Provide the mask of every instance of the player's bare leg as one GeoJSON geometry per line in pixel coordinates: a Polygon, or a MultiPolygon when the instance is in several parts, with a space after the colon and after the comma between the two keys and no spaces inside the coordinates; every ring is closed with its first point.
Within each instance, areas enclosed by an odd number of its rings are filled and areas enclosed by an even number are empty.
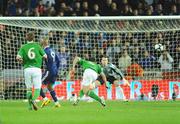
{"type": "Polygon", "coordinates": [[[125,86],[129,86],[130,88],[130,84],[129,81],[124,78],[122,79],[123,81],[123,83],[125,86]]]}
{"type": "Polygon", "coordinates": [[[123,101],[128,101],[125,96],[124,93],[123,89],[119,86],[119,80],[115,80],[114,83],[114,84],[116,88],[116,92],[117,92],[121,93],[123,101]]]}

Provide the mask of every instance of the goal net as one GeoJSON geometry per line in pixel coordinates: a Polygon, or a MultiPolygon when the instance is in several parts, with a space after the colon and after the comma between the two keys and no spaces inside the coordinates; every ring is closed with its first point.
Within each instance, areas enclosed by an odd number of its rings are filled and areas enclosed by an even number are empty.
{"type": "MultiPolygon", "coordinates": [[[[100,63],[102,55],[106,55],[109,57],[109,61],[118,67],[123,73],[126,79],[128,79],[130,83],[130,87],[122,85],[120,80],[120,85],[124,92],[125,97],[135,100],[142,99],[146,100],[153,99],[163,100],[164,99],[180,98],[179,92],[180,84],[180,57],[179,59],[180,51],[180,16],[170,16],[148,17],[143,17],[43,17],[35,18],[37,17],[6,18],[4,17],[0,18],[0,98],[5,99],[25,99],[26,88],[24,84],[23,71],[22,65],[19,64],[15,59],[17,52],[22,44],[26,44],[25,36],[28,31],[35,31],[35,41],[39,42],[42,38],[47,37],[49,38],[50,45],[58,54],[60,58],[60,68],[59,76],[54,87],[59,98],[68,99],[73,93],[77,94],[80,88],[80,82],[82,78],[82,74],[83,70],[78,66],[77,72],[74,78],[70,80],[69,75],[69,71],[72,65],[72,61],[75,56],[79,56],[85,59],[100,63]]],[[[97,87],[96,92],[99,96],[103,96],[107,99],[122,99],[122,94],[116,91],[116,88],[112,85],[111,89],[107,89],[103,86],[97,87]]]]}

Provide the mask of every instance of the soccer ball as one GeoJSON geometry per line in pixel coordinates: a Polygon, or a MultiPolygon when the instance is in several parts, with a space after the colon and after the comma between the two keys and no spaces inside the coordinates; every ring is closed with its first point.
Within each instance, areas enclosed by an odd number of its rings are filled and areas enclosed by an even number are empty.
{"type": "Polygon", "coordinates": [[[156,44],[155,46],[155,50],[159,51],[163,51],[164,48],[162,44],[156,44]]]}
{"type": "Polygon", "coordinates": [[[76,94],[72,94],[72,95],[69,99],[70,102],[73,103],[77,100],[77,95],[76,94]]]}

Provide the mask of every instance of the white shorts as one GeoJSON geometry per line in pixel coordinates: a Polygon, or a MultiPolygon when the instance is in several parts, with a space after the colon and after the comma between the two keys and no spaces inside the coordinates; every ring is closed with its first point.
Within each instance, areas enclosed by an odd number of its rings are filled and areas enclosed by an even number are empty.
{"type": "Polygon", "coordinates": [[[97,79],[98,75],[94,70],[90,69],[86,69],[83,74],[83,78],[82,83],[83,86],[89,86],[91,84],[97,79]]]}
{"type": "Polygon", "coordinates": [[[24,72],[25,82],[26,86],[28,89],[33,87],[33,85],[35,89],[40,89],[42,84],[41,77],[42,79],[42,73],[40,68],[26,68],[25,70],[24,68],[24,72]]]}

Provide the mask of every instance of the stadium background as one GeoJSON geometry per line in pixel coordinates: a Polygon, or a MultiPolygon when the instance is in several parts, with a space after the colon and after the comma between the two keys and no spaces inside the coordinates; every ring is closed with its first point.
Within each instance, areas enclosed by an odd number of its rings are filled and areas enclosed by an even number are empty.
{"type": "MultiPolygon", "coordinates": [[[[47,31],[18,27],[14,28],[10,26],[1,25],[1,30],[0,34],[1,40],[2,59],[2,68],[5,82],[4,88],[5,96],[2,90],[1,94],[6,99],[25,99],[25,90],[22,75],[17,74],[22,74],[21,67],[15,60],[15,56],[19,47],[25,42],[24,36],[29,31],[35,31],[36,35],[36,40],[39,40],[42,35],[48,35],[51,45],[59,54],[62,59],[59,77],[58,81],[67,80],[68,73],[70,66],[72,63],[73,56],[77,55],[83,58],[100,63],[100,57],[104,54],[108,55],[111,62],[119,67],[124,73],[127,79],[132,80],[132,79],[137,80],[154,80],[154,82],[147,86],[149,88],[148,92],[151,92],[151,86],[157,82],[156,80],[169,80],[176,81],[180,78],[179,70],[180,66],[179,57],[180,50],[179,39],[179,31],[152,32],[122,33],[92,32],[79,32],[57,31],[47,31]],[[166,49],[173,60],[171,64],[172,68],[163,68],[159,62],[160,56],[164,53],[155,50],[154,47],[157,44],[163,44],[165,49],[166,49]],[[143,77],[140,73],[132,76],[130,67],[134,62],[143,68],[143,77]],[[18,71],[20,73],[14,73],[18,71]]],[[[86,0],[39,0],[2,0],[0,12],[2,16],[126,16],[149,15],[147,16],[156,15],[179,15],[179,0],[113,0],[98,0],[94,1],[86,0]]],[[[166,99],[171,99],[172,88],[167,89],[168,85],[162,85],[166,94],[166,99]]],[[[75,79],[81,79],[82,70],[78,69],[75,79]]],[[[124,26],[121,22],[118,26],[124,26]]],[[[66,98],[71,96],[65,96],[66,98]]],[[[129,92],[125,94],[129,94],[129,92]]]]}
{"type": "MultiPolygon", "coordinates": [[[[180,101],[176,101],[166,100],[172,98],[172,93],[176,92],[179,99],[180,85],[180,63],[179,59],[180,51],[180,46],[179,41],[180,31],[163,31],[131,33],[123,32],[110,33],[104,32],[94,32],[88,33],[82,32],[60,31],[46,31],[38,29],[36,30],[28,28],[18,27],[14,26],[0,25],[0,112],[0,123],[7,124],[33,124],[31,123],[46,124],[54,123],[69,124],[71,123],[76,124],[97,124],[108,124],[110,123],[117,124],[121,123],[126,124],[134,123],[132,124],[176,124],[180,123],[179,117],[180,111],[179,112],[180,101]],[[99,59],[102,54],[106,54],[110,56],[110,60],[122,70],[127,78],[131,81],[131,88],[122,86],[125,90],[125,94],[128,98],[135,93],[140,96],[142,95],[140,91],[146,95],[152,91],[152,84],[159,84],[159,94],[156,101],[145,101],[148,99],[142,99],[137,96],[136,100],[141,100],[141,102],[133,102],[107,101],[107,107],[103,109],[95,102],[90,104],[86,102],[81,102],[79,106],[75,107],[68,101],[61,101],[62,108],[55,109],[50,105],[43,109],[41,109],[36,112],[30,112],[26,110],[27,104],[21,101],[26,99],[26,90],[23,79],[22,66],[16,62],[15,57],[20,46],[25,43],[25,34],[29,31],[35,31],[37,40],[43,36],[49,36],[50,43],[60,55],[64,59],[58,79],[55,85],[55,88],[59,97],[63,96],[65,98],[71,96],[71,93],[77,93],[80,88],[81,70],[79,68],[74,78],[79,80],[73,81],[69,81],[68,74],[69,68],[72,62],[73,56],[78,55],[84,58],[95,61],[99,63],[99,59]],[[163,52],[155,51],[153,46],[160,43],[163,45],[174,61],[170,64],[172,68],[164,69],[158,61],[163,52]],[[141,73],[129,76],[128,66],[131,66],[135,61],[143,70],[143,77],[141,73]],[[127,59],[123,58],[125,55],[127,59]]],[[[180,0],[41,0],[0,0],[0,16],[72,16],[146,16],[175,15],[180,15],[180,0]]],[[[100,86],[98,90],[100,96],[104,96],[106,98],[116,100],[116,94],[114,86],[110,89],[106,90],[104,86],[100,86]]],[[[121,22],[118,26],[124,26],[121,22]]]]}
{"type": "Polygon", "coordinates": [[[0,15],[5,16],[93,16],[97,15],[104,16],[126,16],[149,15],[147,16],[156,15],[179,15],[180,9],[180,1],[178,0],[1,0],[0,3],[0,15]]]}

